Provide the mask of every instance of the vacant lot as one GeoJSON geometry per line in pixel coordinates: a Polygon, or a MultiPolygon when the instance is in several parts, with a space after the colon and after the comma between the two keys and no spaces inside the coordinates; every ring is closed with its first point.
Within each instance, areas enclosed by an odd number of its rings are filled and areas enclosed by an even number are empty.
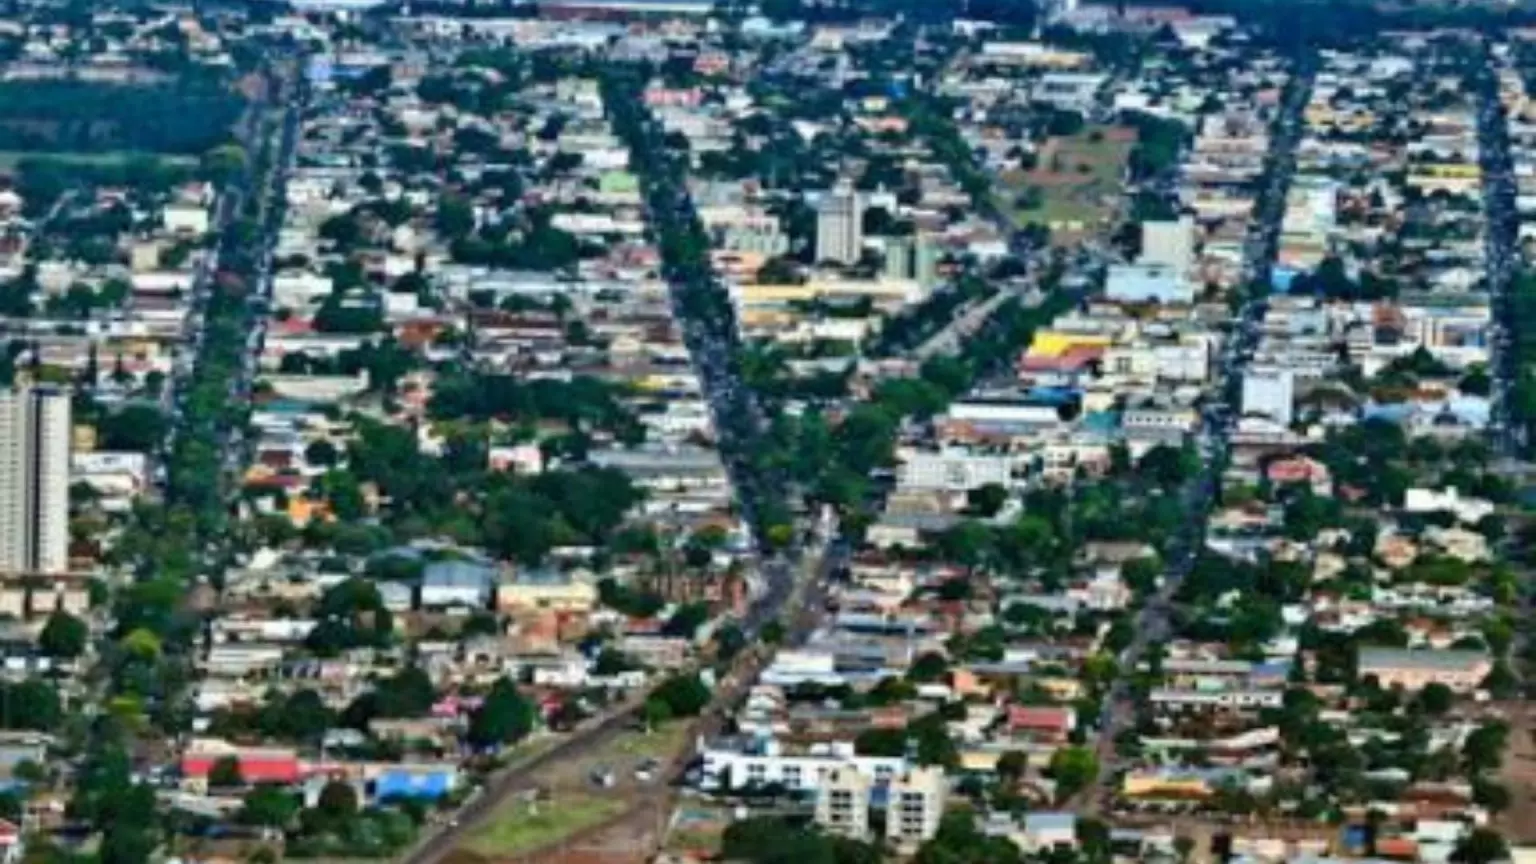
{"type": "MultiPolygon", "coordinates": [[[[634,771],[641,762],[650,759],[665,763],[681,750],[688,733],[688,724],[676,721],[650,733],[637,729],[622,731],[569,759],[565,759],[539,772],[537,781],[542,788],[561,789],[592,786],[592,774],[601,771],[611,772],[614,779],[613,791],[622,792],[632,787],[646,785],[635,778],[634,771]]],[[[653,778],[652,783],[658,782],[660,778],[653,778]]]]}
{"type": "Polygon", "coordinates": [[[483,823],[471,828],[447,861],[453,864],[478,864],[482,862],[543,860],[551,855],[562,860],[569,855],[612,846],[623,861],[626,854],[639,860],[658,841],[657,832],[671,805],[667,782],[673,771],[669,764],[687,744],[691,724],[678,721],[649,732],[639,729],[617,729],[594,742],[586,749],[526,773],[519,782],[525,790],[502,803],[483,823]],[[636,771],[652,759],[659,764],[642,777],[636,771]],[[598,777],[610,777],[610,785],[599,785],[598,777]]]}
{"type": "Polygon", "coordinates": [[[513,857],[557,844],[564,839],[612,819],[626,809],[626,802],[617,798],[578,793],[535,802],[516,800],[508,801],[482,826],[473,833],[466,845],[467,850],[491,860],[513,857]]]}
{"type": "Polygon", "coordinates": [[[1036,166],[1031,172],[1015,171],[1003,175],[999,195],[1001,208],[1011,215],[1018,226],[1040,224],[1060,233],[1075,234],[1091,230],[1112,214],[1122,195],[1122,178],[1129,155],[1136,142],[1136,130],[1124,127],[1091,127],[1075,135],[1049,139],[1040,149],[1036,166]]]}

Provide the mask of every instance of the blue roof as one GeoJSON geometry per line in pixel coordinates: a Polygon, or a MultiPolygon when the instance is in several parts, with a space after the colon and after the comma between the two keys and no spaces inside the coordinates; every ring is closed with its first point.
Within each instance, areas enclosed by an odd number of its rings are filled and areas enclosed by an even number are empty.
{"type": "Polygon", "coordinates": [[[316,409],[313,403],[294,399],[279,398],[263,403],[256,410],[275,413],[310,413],[316,409]]]}
{"type": "Polygon", "coordinates": [[[1032,401],[1046,404],[1057,405],[1068,404],[1079,398],[1079,393],[1076,389],[1064,387],[1052,387],[1048,386],[1031,389],[1028,394],[1028,398],[1032,401]]]}
{"type": "Polygon", "coordinates": [[[479,588],[488,589],[493,586],[496,578],[495,568],[487,564],[461,560],[434,561],[423,569],[421,578],[423,587],[447,588],[479,588]]]}
{"type": "Polygon", "coordinates": [[[1115,412],[1105,411],[1095,411],[1082,414],[1079,421],[1081,426],[1092,431],[1104,433],[1111,433],[1119,427],[1119,417],[1115,412]]]}
{"type": "Polygon", "coordinates": [[[1049,831],[1074,830],[1076,823],[1076,814],[1069,812],[1030,812],[1025,815],[1025,828],[1027,832],[1034,833],[1049,831]]]}

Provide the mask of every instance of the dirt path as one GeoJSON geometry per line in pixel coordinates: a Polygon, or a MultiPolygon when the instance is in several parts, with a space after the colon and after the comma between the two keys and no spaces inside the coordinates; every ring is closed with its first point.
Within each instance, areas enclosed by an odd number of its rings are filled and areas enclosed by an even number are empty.
{"type": "Polygon", "coordinates": [[[1500,828],[1511,842],[1522,843],[1536,841],[1536,737],[1536,719],[1530,708],[1522,705],[1519,710],[1510,712],[1508,718],[1510,729],[1508,745],[1499,773],[1499,781],[1510,794],[1510,806],[1496,819],[1500,828]]]}

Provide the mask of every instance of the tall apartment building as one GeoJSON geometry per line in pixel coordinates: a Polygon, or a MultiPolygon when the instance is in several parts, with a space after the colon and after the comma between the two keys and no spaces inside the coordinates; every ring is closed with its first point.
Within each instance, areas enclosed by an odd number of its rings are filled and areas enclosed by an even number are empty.
{"type": "Polygon", "coordinates": [[[820,261],[848,264],[856,263],[862,255],[862,203],[857,192],[845,186],[841,186],[826,193],[818,205],[816,259],[820,261]]]}
{"type": "Polygon", "coordinates": [[[948,784],[942,769],[931,766],[911,769],[893,777],[889,785],[887,800],[886,839],[899,850],[912,850],[935,836],[938,830],[948,796],[948,784]]]}
{"type": "Polygon", "coordinates": [[[1164,266],[1172,269],[1182,276],[1186,275],[1193,269],[1195,240],[1193,220],[1187,216],[1176,220],[1142,222],[1141,253],[1138,263],[1164,266]]]}
{"type": "Polygon", "coordinates": [[[1293,373],[1285,369],[1255,369],[1247,372],[1242,379],[1242,411],[1245,416],[1257,416],[1264,417],[1282,426],[1289,426],[1294,418],[1294,406],[1295,386],[1293,373]]]}
{"type": "Polygon", "coordinates": [[[929,236],[919,235],[914,238],[894,237],[886,239],[885,246],[884,276],[892,280],[915,280],[925,288],[937,284],[941,250],[929,236]]]}
{"type": "Polygon", "coordinates": [[[37,387],[0,391],[0,573],[65,573],[68,568],[68,505],[71,437],[71,404],[68,392],[59,389],[37,387]]]}
{"type": "Polygon", "coordinates": [[[815,823],[828,833],[856,839],[865,839],[869,830],[869,809],[873,784],[872,778],[851,764],[833,769],[827,773],[817,797],[815,815],[815,823]]]}

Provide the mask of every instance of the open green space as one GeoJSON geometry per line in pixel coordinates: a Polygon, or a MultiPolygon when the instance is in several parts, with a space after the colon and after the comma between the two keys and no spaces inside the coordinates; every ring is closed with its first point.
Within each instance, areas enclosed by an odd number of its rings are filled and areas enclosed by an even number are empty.
{"type": "Polygon", "coordinates": [[[1002,174],[998,194],[1000,206],[1020,227],[1038,223],[1053,228],[1067,227],[1068,223],[1081,223],[1085,229],[1109,216],[1118,197],[1125,168],[1136,138],[1127,130],[1110,127],[1091,127],[1074,135],[1049,139],[1040,149],[1036,166],[1030,171],[1018,170],[1002,174]]]}

